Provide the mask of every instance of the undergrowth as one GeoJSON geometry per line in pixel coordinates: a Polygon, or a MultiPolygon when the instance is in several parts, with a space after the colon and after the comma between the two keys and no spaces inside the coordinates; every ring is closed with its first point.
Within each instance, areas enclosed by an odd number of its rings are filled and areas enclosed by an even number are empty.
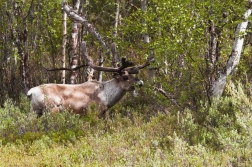
{"type": "Polygon", "coordinates": [[[225,97],[212,101],[212,105],[202,103],[200,110],[194,111],[187,108],[182,111],[175,109],[165,113],[157,111],[147,119],[142,110],[148,110],[147,106],[122,108],[119,104],[110,111],[114,111],[103,119],[99,119],[93,114],[83,117],[66,112],[56,114],[48,113],[44,114],[41,118],[37,119],[35,114],[28,112],[25,103],[18,107],[10,100],[6,101],[4,108],[0,108],[0,165],[3,166],[252,166],[252,150],[251,146],[252,136],[252,124],[251,101],[240,84],[229,83],[226,90],[225,97]]]}

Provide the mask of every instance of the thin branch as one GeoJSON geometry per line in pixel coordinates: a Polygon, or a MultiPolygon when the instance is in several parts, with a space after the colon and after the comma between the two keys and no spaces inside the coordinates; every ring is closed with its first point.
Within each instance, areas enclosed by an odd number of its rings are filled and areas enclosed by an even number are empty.
{"type": "Polygon", "coordinates": [[[86,63],[87,67],[85,75],[85,77],[87,81],[91,81],[93,78],[94,69],[89,66],[88,64],[93,62],[92,58],[88,56],[87,48],[86,43],[84,40],[80,45],[80,53],[81,57],[83,57],[86,63]]]}
{"type": "Polygon", "coordinates": [[[34,0],[32,0],[31,3],[31,4],[28,11],[26,16],[23,18],[23,22],[26,20],[31,13],[33,11],[31,11],[33,7],[34,3],[34,0]]]}
{"type": "Polygon", "coordinates": [[[174,95],[171,95],[169,94],[164,90],[161,88],[155,87],[153,88],[159,92],[168,99],[171,100],[172,103],[179,107],[181,106],[176,102],[176,100],[174,99],[174,95]]]}

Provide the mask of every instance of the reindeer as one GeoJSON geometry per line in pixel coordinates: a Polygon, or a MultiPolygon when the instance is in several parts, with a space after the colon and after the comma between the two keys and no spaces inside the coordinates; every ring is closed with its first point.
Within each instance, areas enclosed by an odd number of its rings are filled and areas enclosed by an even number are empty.
{"type": "Polygon", "coordinates": [[[52,112],[60,112],[64,110],[72,111],[73,113],[81,115],[85,115],[89,109],[90,105],[93,104],[96,106],[99,112],[98,115],[100,117],[104,115],[105,111],[113,106],[125,95],[127,91],[131,91],[134,90],[135,86],[143,86],[143,81],[133,76],[133,74],[137,74],[139,70],[149,65],[154,59],[150,59],[142,65],[138,66],[134,66],[134,63],[127,61],[122,57],[121,66],[116,68],[108,67],[103,67],[97,66],[88,61],[88,65],[95,70],[115,73],[114,78],[108,81],[101,82],[95,81],[88,81],[84,83],[72,85],[73,84],[45,84],[32,88],[28,91],[27,96],[31,98],[31,110],[37,113],[38,117],[42,115],[44,111],[49,109],[52,112]]]}

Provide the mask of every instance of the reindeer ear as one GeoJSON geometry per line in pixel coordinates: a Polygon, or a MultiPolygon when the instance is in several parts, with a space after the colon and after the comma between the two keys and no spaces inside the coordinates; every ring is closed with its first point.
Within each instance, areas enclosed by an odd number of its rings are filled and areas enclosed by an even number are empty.
{"type": "Polygon", "coordinates": [[[120,76],[118,73],[114,73],[113,75],[113,79],[114,78],[118,80],[120,76]]]}

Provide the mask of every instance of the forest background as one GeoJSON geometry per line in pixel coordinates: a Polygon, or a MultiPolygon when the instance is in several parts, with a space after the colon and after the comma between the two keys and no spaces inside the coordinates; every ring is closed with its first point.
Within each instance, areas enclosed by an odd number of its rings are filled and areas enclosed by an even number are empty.
{"type": "MultiPolygon", "coordinates": [[[[0,34],[0,60],[2,65],[0,71],[0,106],[0,165],[6,166],[142,166],[250,166],[252,162],[252,140],[251,88],[252,38],[250,17],[244,18],[244,13],[251,8],[251,1],[239,0],[235,1],[227,0],[220,1],[210,0],[199,1],[179,0],[113,0],[84,0],[68,2],[69,6],[75,7],[78,1],[76,13],[82,16],[94,27],[101,37],[94,36],[84,24],[80,24],[67,17],[66,22],[66,32],[64,32],[64,14],[61,0],[53,1],[31,0],[0,0],[1,15],[0,34]],[[88,68],[84,67],[74,71],[65,71],[65,76],[62,70],[48,70],[62,67],[71,68],[85,64],[84,58],[80,56],[79,45],[81,41],[86,41],[89,56],[94,60],[95,64],[101,64],[105,66],[112,66],[112,62],[110,52],[112,44],[116,44],[116,53],[119,59],[124,57],[140,65],[150,56],[155,57],[155,62],[147,69],[141,71],[137,76],[145,81],[145,86],[136,91],[137,96],[129,93],[115,106],[108,111],[106,119],[99,119],[91,114],[83,118],[65,112],[55,115],[48,113],[37,119],[29,109],[29,102],[25,96],[26,89],[45,83],[81,83],[88,80],[88,68]],[[227,77],[224,92],[215,97],[213,91],[214,84],[225,71],[235,49],[233,43],[237,38],[244,39],[239,63],[227,77]],[[238,25],[245,21],[249,22],[245,33],[236,33],[238,25]],[[75,27],[78,31],[72,31],[75,27]]],[[[112,74],[94,72],[94,79],[103,80],[108,80],[112,78],[112,74]]]]}

